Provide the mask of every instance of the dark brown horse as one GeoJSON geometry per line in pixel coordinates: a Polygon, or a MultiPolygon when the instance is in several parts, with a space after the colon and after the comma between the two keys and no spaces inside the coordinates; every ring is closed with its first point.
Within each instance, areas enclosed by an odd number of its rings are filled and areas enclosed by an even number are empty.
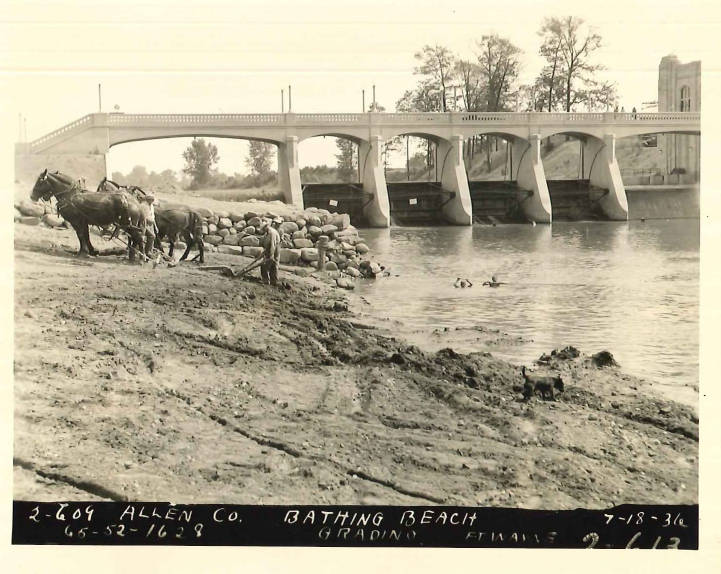
{"type": "MultiPolygon", "coordinates": [[[[105,177],[100,182],[96,190],[97,192],[114,193],[127,193],[133,196],[139,202],[141,210],[145,213],[146,225],[144,237],[145,252],[146,256],[150,257],[153,246],[155,245],[156,229],[154,213],[154,197],[138,186],[132,185],[129,186],[121,185],[105,177]]],[[[129,236],[129,249],[137,248],[142,250],[142,247],[135,245],[134,239],[129,236]]],[[[115,237],[114,233],[111,237],[115,237]]]]}
{"type": "MultiPolygon", "coordinates": [[[[56,197],[58,211],[63,218],[70,223],[77,235],[80,245],[78,256],[85,257],[99,254],[90,242],[88,225],[104,226],[114,224],[125,231],[142,254],[144,243],[144,235],[146,224],[146,212],[132,195],[125,193],[94,193],[84,190],[70,177],[57,171],[50,173],[45,169],[37,179],[31,194],[32,202],[40,199],[49,200],[52,196],[56,197]]],[[[130,249],[130,260],[134,259],[135,251],[130,249]]]]}
{"type": "Polygon", "coordinates": [[[169,254],[172,258],[174,250],[174,243],[181,233],[186,243],[186,249],[180,260],[182,261],[186,259],[192,246],[197,243],[200,263],[204,263],[204,247],[202,230],[203,220],[198,213],[188,208],[179,207],[165,208],[161,206],[155,210],[155,219],[157,230],[155,242],[156,248],[163,252],[160,241],[163,237],[167,237],[170,243],[169,254]]]}

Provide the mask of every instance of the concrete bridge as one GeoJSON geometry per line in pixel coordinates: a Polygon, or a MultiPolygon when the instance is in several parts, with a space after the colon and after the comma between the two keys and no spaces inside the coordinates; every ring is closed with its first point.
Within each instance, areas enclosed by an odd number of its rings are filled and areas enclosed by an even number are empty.
{"type": "Polygon", "coordinates": [[[112,146],[128,142],[175,137],[222,137],[260,140],[278,145],[278,177],[286,202],[304,206],[298,161],[298,142],[317,136],[332,136],[350,139],[359,145],[361,191],[370,199],[363,202],[363,213],[370,225],[384,227],[390,224],[390,202],[381,158],[383,142],[399,135],[419,136],[433,141],[437,146],[438,184],[448,199],[439,204],[444,219],[452,224],[469,225],[472,219],[472,205],[463,157],[463,140],[477,135],[496,135],[509,141],[511,149],[511,178],[526,194],[520,206],[526,218],[541,223],[550,223],[552,219],[551,201],[541,158],[541,140],[553,135],[568,134],[582,140],[583,179],[606,192],[599,200],[599,207],[609,220],[628,219],[628,204],[615,153],[615,143],[618,138],[648,134],[700,134],[700,114],[696,112],[629,113],[518,113],[455,112],[449,113],[211,114],[148,114],[96,113],[87,115],[31,142],[16,144],[16,179],[34,177],[45,168],[58,169],[94,181],[106,176],[105,156],[112,146]]]}

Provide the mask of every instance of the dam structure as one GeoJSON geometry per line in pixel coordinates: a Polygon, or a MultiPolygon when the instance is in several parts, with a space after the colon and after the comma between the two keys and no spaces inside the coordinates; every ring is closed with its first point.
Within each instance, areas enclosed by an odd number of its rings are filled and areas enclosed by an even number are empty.
{"type": "Polygon", "coordinates": [[[299,207],[328,206],[333,210],[353,212],[372,227],[389,227],[394,206],[407,205],[408,210],[433,211],[441,221],[457,225],[472,224],[474,206],[483,203],[486,192],[482,185],[469,185],[464,158],[464,142],[472,137],[486,135],[502,138],[509,143],[509,192],[515,199],[515,208],[527,221],[551,224],[553,217],[552,202],[541,156],[542,140],[555,135],[568,135],[582,142],[582,178],[595,192],[594,203],[604,219],[627,220],[629,216],[627,195],[616,158],[616,141],[620,138],[658,134],[700,135],[700,112],[654,113],[493,112],[397,113],[173,114],[91,113],[31,142],[17,143],[15,147],[15,180],[32,181],[44,169],[59,170],[90,181],[99,180],[106,176],[106,155],[113,146],[128,142],[179,137],[215,137],[259,140],[277,145],[278,178],[285,202],[299,207]],[[298,146],[301,141],[318,135],[349,139],[358,145],[359,182],[338,187],[302,186],[298,161],[298,146]],[[382,158],[383,144],[396,136],[416,136],[432,141],[436,147],[436,180],[426,185],[387,184],[382,158]]]}

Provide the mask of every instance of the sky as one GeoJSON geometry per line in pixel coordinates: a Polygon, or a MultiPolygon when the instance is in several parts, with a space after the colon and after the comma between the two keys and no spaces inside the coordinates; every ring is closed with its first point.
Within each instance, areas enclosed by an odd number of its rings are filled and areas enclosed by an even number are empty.
{"type": "MultiPolygon", "coordinates": [[[[585,2],[517,0],[506,2],[475,0],[395,2],[287,1],[211,0],[201,3],[155,0],[47,2],[6,0],[0,4],[0,109],[3,141],[12,155],[12,143],[25,137],[19,119],[22,113],[28,141],[98,109],[98,84],[102,84],[102,110],[132,113],[216,112],[243,113],[281,111],[281,89],[292,84],[293,112],[361,112],[361,90],[365,89],[367,104],[374,84],[378,101],[390,111],[404,90],[416,84],[414,54],[425,44],[442,44],[464,58],[474,58],[475,42],[484,34],[499,33],[523,50],[521,82],[531,82],[542,66],[537,32],[546,16],[580,16],[603,37],[603,45],[595,57],[608,68],[602,75],[617,83],[620,105],[641,109],[643,102],[656,100],[658,63],[663,56],[673,52],[683,61],[704,60],[704,74],[719,72],[711,66],[720,18],[714,2],[696,0],[682,3],[660,0],[585,2]]],[[[125,144],[112,148],[108,156],[109,171],[128,171],[138,163],[155,171],[181,168],[186,139],[125,144]]],[[[304,141],[299,148],[300,165],[334,164],[335,143],[329,138],[304,141]]],[[[220,170],[229,173],[245,171],[246,141],[214,140],[220,151],[220,170]]],[[[8,170],[2,168],[1,177],[10,178],[8,170]]],[[[3,151],[3,167],[9,160],[3,151]]]]}

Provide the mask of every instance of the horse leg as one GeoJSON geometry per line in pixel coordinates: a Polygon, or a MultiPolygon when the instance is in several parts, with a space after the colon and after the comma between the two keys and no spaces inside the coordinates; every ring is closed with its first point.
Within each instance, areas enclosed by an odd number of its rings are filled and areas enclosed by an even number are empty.
{"type": "Polygon", "coordinates": [[[143,249],[145,246],[143,240],[143,236],[144,232],[139,229],[133,228],[129,233],[129,237],[128,244],[130,251],[129,257],[130,261],[135,261],[135,257],[136,251],[140,256],[140,261],[142,264],[144,256],[143,249]]]}
{"type": "Polygon", "coordinates": [[[84,230],[82,224],[71,223],[75,231],[78,238],[80,247],[77,256],[80,257],[89,257],[89,252],[86,243],[86,238],[89,233],[87,225],[86,224],[84,230]]]}
{"type": "Polygon", "coordinates": [[[168,235],[169,243],[169,253],[168,253],[171,259],[173,258],[174,250],[174,245],[175,241],[177,238],[177,234],[170,234],[168,235]]]}
{"type": "Polygon", "coordinates": [[[202,236],[200,233],[196,235],[195,240],[197,243],[199,252],[200,262],[202,265],[204,262],[204,244],[202,236]]]}
{"type": "Polygon", "coordinates": [[[185,251],[181,257],[179,261],[183,261],[187,258],[191,248],[193,244],[193,239],[192,235],[188,232],[186,231],[183,235],[184,238],[186,243],[186,247],[185,251]]]}
{"type": "Polygon", "coordinates": [[[92,246],[90,238],[89,227],[86,227],[85,232],[85,237],[88,248],[89,254],[92,256],[98,256],[99,252],[92,246]]]}

